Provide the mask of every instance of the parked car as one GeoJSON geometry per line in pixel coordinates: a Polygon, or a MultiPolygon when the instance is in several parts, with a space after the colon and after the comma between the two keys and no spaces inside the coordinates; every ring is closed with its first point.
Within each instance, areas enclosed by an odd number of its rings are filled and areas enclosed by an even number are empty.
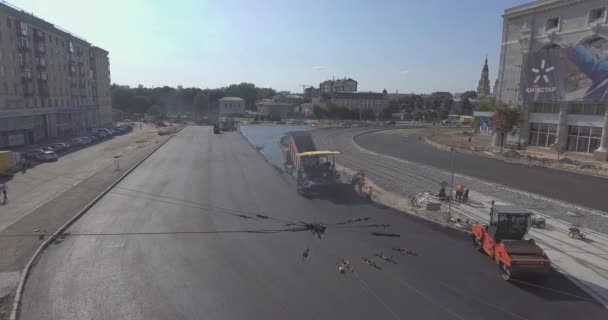
{"type": "Polygon", "coordinates": [[[79,139],[81,139],[83,141],[85,145],[88,144],[92,143],[92,139],[86,136],[82,136],[84,137],[79,137],[79,139]]]}
{"type": "Polygon", "coordinates": [[[71,140],[70,141],[71,145],[74,146],[82,146],[86,144],[87,144],[85,140],[81,137],[77,137],[79,138],[75,138],[71,140]]]}
{"type": "Polygon", "coordinates": [[[31,149],[25,152],[24,154],[25,158],[32,159],[36,159],[38,154],[39,154],[45,151],[37,147],[37,149],[31,149]]]}
{"type": "Polygon", "coordinates": [[[97,136],[100,140],[105,139],[108,137],[108,134],[103,132],[98,132],[93,135],[97,136]]]}
{"type": "Polygon", "coordinates": [[[58,143],[58,145],[62,145],[64,147],[64,151],[66,149],[69,149],[71,146],[72,145],[67,142],[61,142],[63,143],[58,143]]]}
{"type": "Polygon", "coordinates": [[[94,134],[96,134],[103,133],[107,135],[110,134],[110,130],[106,128],[94,128],[90,131],[94,134]]]}
{"type": "Polygon", "coordinates": [[[41,147],[42,150],[45,151],[57,152],[58,151],[57,148],[50,146],[44,146],[46,147],[41,147]]]}
{"type": "Polygon", "coordinates": [[[41,161],[57,161],[58,159],[58,157],[56,153],[52,151],[43,151],[36,156],[37,159],[41,161]]]}
{"type": "Polygon", "coordinates": [[[56,144],[52,144],[49,146],[56,149],[56,152],[64,151],[67,147],[66,148],[63,144],[59,143],[54,143],[56,144]]]}
{"type": "Polygon", "coordinates": [[[97,142],[101,139],[95,135],[91,135],[86,137],[90,138],[92,141],[93,142],[97,142]]]}

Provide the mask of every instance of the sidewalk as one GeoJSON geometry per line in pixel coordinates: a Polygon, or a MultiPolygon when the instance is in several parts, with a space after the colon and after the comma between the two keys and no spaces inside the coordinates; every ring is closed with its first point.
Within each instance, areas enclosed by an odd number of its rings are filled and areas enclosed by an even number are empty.
{"type": "Polygon", "coordinates": [[[75,172],[67,170],[51,166],[62,162],[44,164],[31,170],[24,174],[18,174],[8,183],[9,191],[9,204],[0,207],[0,294],[9,294],[8,298],[0,295],[0,320],[9,315],[12,302],[12,291],[29,259],[47,236],[52,234],[114,182],[125,172],[153,151],[166,140],[170,139],[171,135],[159,136],[154,131],[149,135],[145,134],[146,139],[139,135],[116,137],[125,138],[130,148],[119,148],[115,145],[101,143],[90,148],[101,148],[96,152],[85,148],[73,154],[91,152],[96,159],[84,158],[72,159],[74,164],[84,161],[85,165],[75,172]],[[120,170],[115,169],[114,158],[120,152],[120,170]],[[34,196],[41,198],[31,202],[34,196]]]}

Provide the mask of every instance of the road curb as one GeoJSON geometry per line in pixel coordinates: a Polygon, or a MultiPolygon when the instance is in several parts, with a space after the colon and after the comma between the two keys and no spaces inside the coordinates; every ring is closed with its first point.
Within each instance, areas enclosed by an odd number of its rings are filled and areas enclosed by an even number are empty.
{"type": "Polygon", "coordinates": [[[43,251],[62,233],[82,216],[114,187],[119,183],[151,156],[160,148],[174,137],[178,133],[184,128],[182,127],[166,140],[158,145],[149,153],[124,173],[101,193],[64,224],[40,245],[34,253],[26,265],[21,274],[14,297],[13,306],[9,319],[12,320],[17,320],[19,314],[19,310],[24,287],[29,275],[30,271],[38,260],[43,251]]]}

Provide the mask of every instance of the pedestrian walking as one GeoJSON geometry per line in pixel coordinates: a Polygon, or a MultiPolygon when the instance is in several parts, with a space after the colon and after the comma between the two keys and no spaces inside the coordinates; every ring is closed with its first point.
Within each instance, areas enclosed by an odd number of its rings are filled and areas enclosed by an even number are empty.
{"type": "Polygon", "coordinates": [[[469,188],[465,187],[464,190],[462,198],[462,202],[466,202],[468,201],[469,193],[469,188]]]}
{"type": "Polygon", "coordinates": [[[1,204],[5,205],[7,202],[7,187],[5,183],[0,183],[0,192],[2,192],[3,196],[3,203],[1,204]]]}

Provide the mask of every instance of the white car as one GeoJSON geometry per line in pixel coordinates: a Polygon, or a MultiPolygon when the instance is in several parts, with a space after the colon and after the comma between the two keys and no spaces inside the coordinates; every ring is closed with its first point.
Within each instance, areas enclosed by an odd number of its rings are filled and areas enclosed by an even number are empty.
{"type": "Polygon", "coordinates": [[[58,159],[58,157],[56,153],[52,151],[43,151],[36,156],[37,159],[41,161],[57,161],[58,159]]]}

